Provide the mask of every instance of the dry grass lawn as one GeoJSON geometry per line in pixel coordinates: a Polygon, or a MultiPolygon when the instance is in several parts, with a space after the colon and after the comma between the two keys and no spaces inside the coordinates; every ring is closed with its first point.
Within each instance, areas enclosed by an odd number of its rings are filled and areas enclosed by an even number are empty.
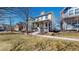
{"type": "Polygon", "coordinates": [[[56,33],[50,32],[44,35],[55,36],[64,37],[75,38],[79,38],[79,32],[62,32],[56,33]]]}
{"type": "Polygon", "coordinates": [[[26,36],[22,34],[9,34],[7,35],[0,35],[0,50],[3,51],[77,51],[75,50],[79,51],[79,42],[73,41],[59,40],[52,39],[39,37],[31,36],[27,35],[29,36],[26,36]]]}

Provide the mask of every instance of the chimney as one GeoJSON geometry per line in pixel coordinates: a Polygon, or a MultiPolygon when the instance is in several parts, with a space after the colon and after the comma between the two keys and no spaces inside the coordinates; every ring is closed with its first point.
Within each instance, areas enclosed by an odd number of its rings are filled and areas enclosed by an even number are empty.
{"type": "Polygon", "coordinates": [[[41,15],[45,15],[46,14],[43,10],[43,12],[41,12],[41,15]]]}

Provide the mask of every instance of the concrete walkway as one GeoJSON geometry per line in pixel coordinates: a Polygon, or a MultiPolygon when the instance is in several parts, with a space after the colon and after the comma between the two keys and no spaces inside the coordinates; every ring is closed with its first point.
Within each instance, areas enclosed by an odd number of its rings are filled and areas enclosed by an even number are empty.
{"type": "Polygon", "coordinates": [[[40,31],[39,27],[38,29],[39,30],[30,34],[36,36],[40,37],[51,38],[58,39],[67,40],[78,41],[79,41],[79,39],[75,38],[73,38],[63,37],[51,36],[43,35],[39,35],[40,31]]]}
{"type": "Polygon", "coordinates": [[[79,41],[79,39],[72,38],[62,37],[53,36],[41,35],[35,35],[35,36],[48,38],[60,39],[65,40],[70,40],[75,41],[79,41]]]}
{"type": "Polygon", "coordinates": [[[35,31],[37,32],[30,33],[33,35],[37,35],[41,32],[35,31]]]}

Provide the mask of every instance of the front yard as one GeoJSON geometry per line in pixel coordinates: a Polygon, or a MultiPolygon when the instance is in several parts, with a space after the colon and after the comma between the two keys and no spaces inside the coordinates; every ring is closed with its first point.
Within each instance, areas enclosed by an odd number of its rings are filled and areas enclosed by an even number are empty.
{"type": "Polygon", "coordinates": [[[79,38],[79,32],[62,32],[56,33],[50,32],[44,35],[55,36],[62,37],[75,38],[79,38]]]}
{"type": "Polygon", "coordinates": [[[3,51],[1,50],[8,51],[73,51],[71,50],[76,51],[76,50],[79,51],[79,42],[78,41],[74,41],[60,40],[62,39],[57,40],[49,38],[36,37],[34,36],[29,35],[17,34],[7,34],[9,35],[3,34],[5,35],[0,34],[0,50],[3,51]]]}

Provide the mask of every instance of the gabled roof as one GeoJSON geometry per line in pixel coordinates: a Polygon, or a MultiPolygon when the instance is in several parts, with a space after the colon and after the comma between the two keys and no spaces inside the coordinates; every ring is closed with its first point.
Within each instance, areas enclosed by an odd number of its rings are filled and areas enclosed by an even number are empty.
{"type": "Polygon", "coordinates": [[[61,12],[61,13],[71,8],[73,7],[65,7],[61,12]]]}

